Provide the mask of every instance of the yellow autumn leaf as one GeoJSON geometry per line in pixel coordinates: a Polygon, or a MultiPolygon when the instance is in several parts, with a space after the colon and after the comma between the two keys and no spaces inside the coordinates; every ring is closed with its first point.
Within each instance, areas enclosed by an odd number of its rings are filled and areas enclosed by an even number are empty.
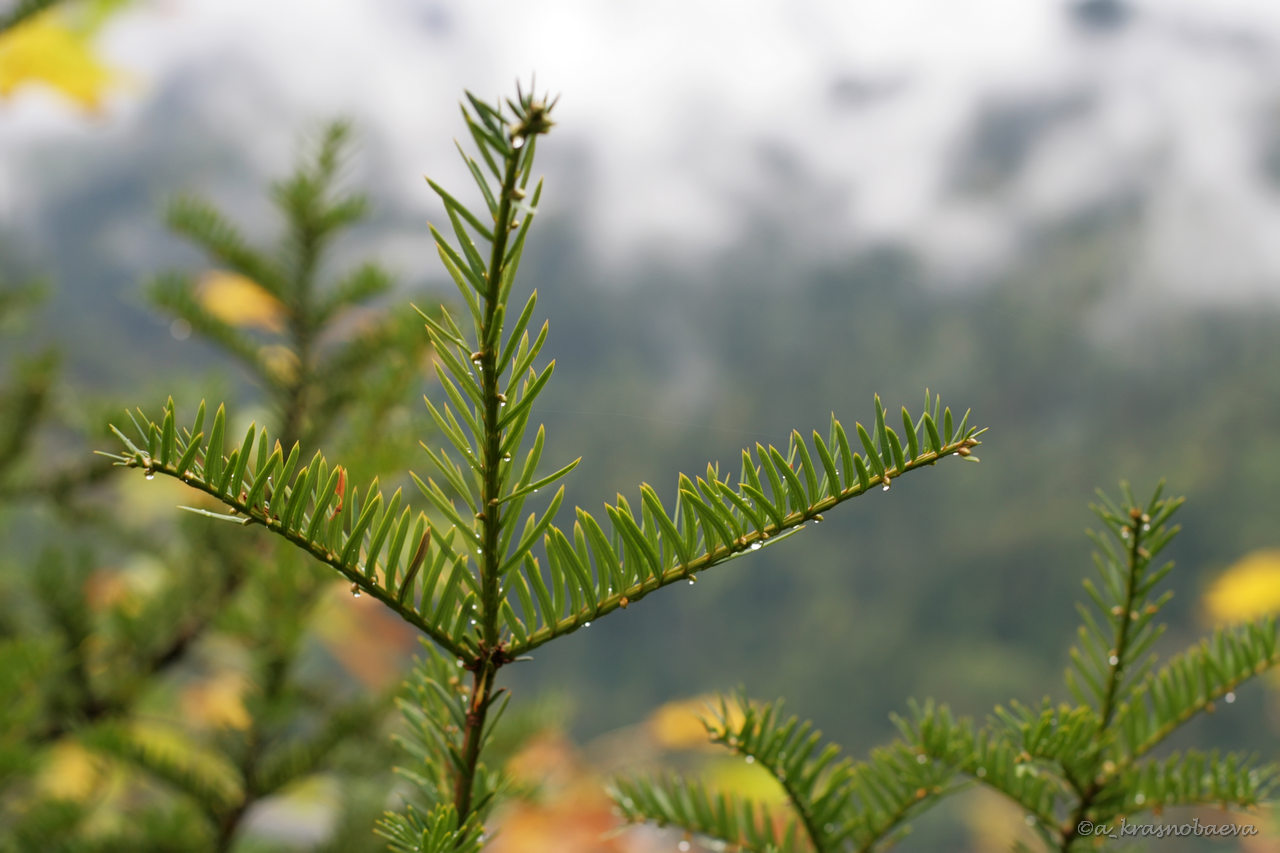
{"type": "Polygon", "coordinates": [[[721,759],[709,764],[705,772],[706,779],[713,788],[736,794],[767,804],[779,804],[787,800],[786,793],[776,779],[758,763],[749,763],[739,756],[721,759]]]}
{"type": "Polygon", "coordinates": [[[56,744],[50,751],[48,762],[43,766],[37,780],[37,788],[44,794],[52,798],[79,801],[86,799],[92,794],[101,778],[101,769],[89,751],[76,742],[67,740],[56,744]]]}
{"type": "Polygon", "coordinates": [[[251,719],[243,701],[246,685],[245,679],[238,672],[226,671],[186,688],[181,695],[181,707],[186,718],[197,725],[213,728],[230,728],[242,730],[249,728],[251,719]]]}
{"type": "MultiPolygon", "coordinates": [[[[713,708],[719,709],[719,699],[705,696],[663,704],[650,715],[647,725],[654,740],[663,747],[674,749],[686,749],[709,746],[708,734],[701,720],[711,716],[713,708]]],[[[742,718],[742,714],[736,703],[731,701],[728,706],[731,726],[737,727],[742,718]]]]}
{"type": "Polygon", "coordinates": [[[1219,622],[1233,622],[1247,620],[1271,613],[1280,612],[1280,549],[1262,549],[1248,554],[1229,568],[1212,583],[1204,598],[1206,609],[1213,620],[1219,622]]]}
{"type": "Polygon", "coordinates": [[[277,381],[284,385],[292,383],[296,378],[298,370],[298,361],[296,353],[286,346],[279,344],[270,344],[259,347],[259,355],[268,370],[277,381]]]}
{"type": "Polygon", "coordinates": [[[272,332],[280,332],[283,327],[285,308],[276,298],[251,279],[239,274],[223,270],[211,270],[203,275],[197,289],[197,301],[210,314],[231,326],[256,328],[272,332]]]}
{"type": "Polygon", "coordinates": [[[124,82],[126,76],[101,61],[95,53],[92,41],[96,27],[73,28],[59,10],[51,9],[34,16],[0,35],[0,97],[8,97],[21,87],[34,84],[48,86],[89,111],[98,111],[107,92],[124,82]]]}

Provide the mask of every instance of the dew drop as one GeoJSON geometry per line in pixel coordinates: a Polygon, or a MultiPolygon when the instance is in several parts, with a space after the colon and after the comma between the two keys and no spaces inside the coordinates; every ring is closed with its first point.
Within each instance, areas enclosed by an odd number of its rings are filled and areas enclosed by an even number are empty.
{"type": "Polygon", "coordinates": [[[1224,701],[1229,704],[1235,702],[1236,698],[1236,694],[1233,692],[1228,692],[1224,697],[1224,701]]]}
{"type": "Polygon", "coordinates": [[[697,581],[697,580],[696,576],[689,576],[688,581],[689,585],[694,585],[697,581]]]}
{"type": "Polygon", "coordinates": [[[1134,798],[1134,803],[1137,805],[1142,805],[1145,801],[1145,795],[1141,793],[1137,793],[1134,798]]]}
{"type": "Polygon", "coordinates": [[[502,460],[507,462],[511,461],[512,457],[510,453],[506,453],[502,455],[502,460]]]}
{"type": "Polygon", "coordinates": [[[584,628],[588,628],[592,625],[590,621],[586,621],[583,625],[584,628]]]}
{"type": "Polygon", "coordinates": [[[891,481],[885,480],[882,486],[882,491],[885,492],[889,491],[891,487],[891,481]]]}
{"type": "Polygon", "coordinates": [[[1121,538],[1127,540],[1130,536],[1130,529],[1125,525],[1120,532],[1121,538]]]}
{"type": "Polygon", "coordinates": [[[518,150],[523,148],[525,143],[525,138],[522,136],[517,136],[512,140],[511,145],[513,149],[518,150]]]}
{"type": "Polygon", "coordinates": [[[471,620],[470,618],[470,623],[473,627],[474,626],[478,624],[476,619],[472,618],[471,620]]]}
{"type": "Polygon", "coordinates": [[[462,668],[464,665],[464,661],[461,659],[457,659],[456,664],[458,668],[462,668]]]}
{"type": "Polygon", "coordinates": [[[1151,526],[1149,522],[1142,524],[1142,532],[1148,532],[1151,530],[1151,526]]]}
{"type": "Polygon", "coordinates": [[[755,763],[755,758],[751,755],[747,755],[744,762],[750,765],[755,763]]]}
{"type": "Polygon", "coordinates": [[[357,583],[352,583],[350,588],[351,594],[353,598],[357,598],[361,597],[362,593],[357,583]]]}
{"type": "Polygon", "coordinates": [[[155,472],[149,469],[145,474],[145,479],[149,481],[155,479],[155,472]]]}
{"type": "Polygon", "coordinates": [[[1108,663],[1112,666],[1117,666],[1119,662],[1119,658],[1115,655],[1111,655],[1108,659],[1108,663]]]}
{"type": "Polygon", "coordinates": [[[754,551],[758,550],[762,547],[762,543],[756,542],[751,543],[750,549],[754,551]]]}
{"type": "Polygon", "coordinates": [[[678,850],[683,852],[684,851],[688,851],[692,848],[688,840],[681,840],[678,844],[678,850]]]}

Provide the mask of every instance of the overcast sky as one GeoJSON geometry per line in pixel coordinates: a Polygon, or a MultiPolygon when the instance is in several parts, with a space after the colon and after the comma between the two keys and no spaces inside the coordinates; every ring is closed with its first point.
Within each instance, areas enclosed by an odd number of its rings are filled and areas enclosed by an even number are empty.
{"type": "Polygon", "coordinates": [[[1164,0],[1120,6],[1094,1],[1089,25],[1065,3],[1027,0],[744,3],[558,0],[538,3],[272,0],[139,0],[102,35],[102,50],[133,78],[100,118],[88,119],[34,89],[0,106],[0,215],[11,228],[57,176],[22,172],[23,155],[52,141],[78,140],[89,153],[100,141],[146,135],[160,99],[176,97],[263,176],[287,169],[300,129],[339,112],[356,118],[377,157],[376,171],[409,209],[435,212],[422,173],[463,181],[449,138],[461,131],[456,104],[463,88],[492,97],[536,69],[539,87],[562,93],[556,142],[542,162],[550,177],[573,173],[597,231],[598,261],[623,264],[659,245],[694,256],[733,245],[747,210],[766,199],[796,220],[796,248],[838,254],[859,241],[908,237],[943,269],[984,270],[1007,259],[1030,229],[1138,192],[1150,200],[1142,225],[1143,262],[1135,274],[1185,293],[1231,292],[1280,296],[1280,211],[1276,185],[1260,178],[1267,155],[1280,160],[1280,7],[1274,0],[1164,0]],[[1003,144],[1017,165],[1013,172],[988,176],[967,160],[983,115],[1005,117],[1003,144]],[[1047,130],[1019,131],[1025,116],[1044,118],[1047,130]]]}

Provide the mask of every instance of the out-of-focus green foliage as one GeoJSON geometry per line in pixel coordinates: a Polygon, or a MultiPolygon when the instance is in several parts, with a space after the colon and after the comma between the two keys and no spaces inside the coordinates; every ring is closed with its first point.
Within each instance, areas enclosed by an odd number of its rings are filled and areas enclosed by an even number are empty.
{"type": "MultiPolygon", "coordinates": [[[[304,808],[318,797],[333,817],[315,842],[334,850],[377,849],[371,821],[390,801],[388,724],[391,694],[408,651],[367,610],[343,608],[328,577],[262,538],[234,536],[205,522],[174,524],[139,508],[135,497],[108,510],[88,495],[95,512],[87,517],[49,488],[50,468],[33,442],[36,432],[57,427],[46,403],[54,384],[49,358],[21,367],[7,389],[0,443],[4,493],[12,502],[47,503],[53,514],[11,522],[43,540],[44,556],[27,565],[5,561],[1,653],[6,701],[0,800],[1,850],[27,850],[56,843],[66,850],[174,850],[293,849],[286,839],[245,831],[258,808],[304,808]],[[324,630],[335,619],[349,632],[381,630],[380,661],[372,668],[342,651],[352,640],[324,630]],[[339,785],[341,796],[323,794],[326,784],[339,785]]],[[[427,344],[403,315],[375,304],[392,288],[392,276],[373,263],[326,283],[330,244],[364,216],[366,199],[341,191],[338,174],[349,149],[349,129],[339,122],[326,128],[310,157],[272,191],[287,227],[275,251],[253,248],[224,216],[201,198],[182,196],[169,209],[169,225],[204,250],[217,267],[203,274],[166,273],[150,287],[153,304],[173,317],[175,332],[196,333],[245,365],[283,435],[341,447],[358,471],[400,460],[375,438],[389,406],[414,384],[427,344]]],[[[96,465],[62,491],[80,492],[101,476],[96,465]]]]}
{"type": "Polygon", "coordinates": [[[678,827],[746,851],[869,851],[887,848],[905,834],[908,819],[972,782],[993,789],[1019,806],[1047,850],[1091,850],[1122,836],[1125,821],[1136,824],[1176,807],[1205,806],[1253,810],[1269,799],[1280,780],[1280,765],[1261,763],[1255,755],[1190,750],[1155,759],[1152,752],[1196,716],[1213,711],[1217,702],[1234,703],[1239,686],[1280,665],[1280,636],[1274,616],[1218,632],[1198,646],[1159,665],[1151,649],[1165,629],[1155,618],[1172,593],[1155,591],[1173,565],[1153,562],[1179,529],[1168,522],[1183,500],[1161,498],[1161,488],[1144,504],[1138,504],[1126,484],[1122,506],[1104,496],[1096,510],[1110,536],[1094,533],[1098,578],[1084,583],[1094,607],[1080,606],[1081,624],[1065,682],[1076,704],[1044,702],[1038,709],[1016,702],[997,708],[983,729],[932,702],[914,706],[909,717],[897,719],[902,738],[858,764],[839,757],[839,748],[823,742],[811,723],[781,716],[779,704],[754,705],[741,697],[721,701],[704,723],[711,739],[766,769],[786,794],[792,813],[779,819],[766,806],[732,794],[712,794],[695,781],[675,777],[629,778],[617,782],[613,798],[629,821],[678,827]]]}

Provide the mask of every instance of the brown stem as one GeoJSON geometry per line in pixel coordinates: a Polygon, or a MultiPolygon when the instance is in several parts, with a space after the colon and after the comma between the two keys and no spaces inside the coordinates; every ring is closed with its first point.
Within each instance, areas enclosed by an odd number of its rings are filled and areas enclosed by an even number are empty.
{"type": "Polygon", "coordinates": [[[462,751],[462,767],[455,781],[454,801],[460,826],[471,815],[476,772],[496,673],[503,660],[499,638],[499,611],[501,598],[499,540],[501,529],[501,467],[500,394],[496,347],[486,344],[497,315],[507,243],[511,226],[513,202],[525,138],[512,135],[506,160],[499,208],[495,217],[494,237],[487,273],[483,326],[479,330],[479,366],[484,401],[483,414],[485,441],[481,449],[483,470],[481,593],[480,611],[481,633],[480,651],[468,664],[474,675],[469,701],[462,751]]]}

